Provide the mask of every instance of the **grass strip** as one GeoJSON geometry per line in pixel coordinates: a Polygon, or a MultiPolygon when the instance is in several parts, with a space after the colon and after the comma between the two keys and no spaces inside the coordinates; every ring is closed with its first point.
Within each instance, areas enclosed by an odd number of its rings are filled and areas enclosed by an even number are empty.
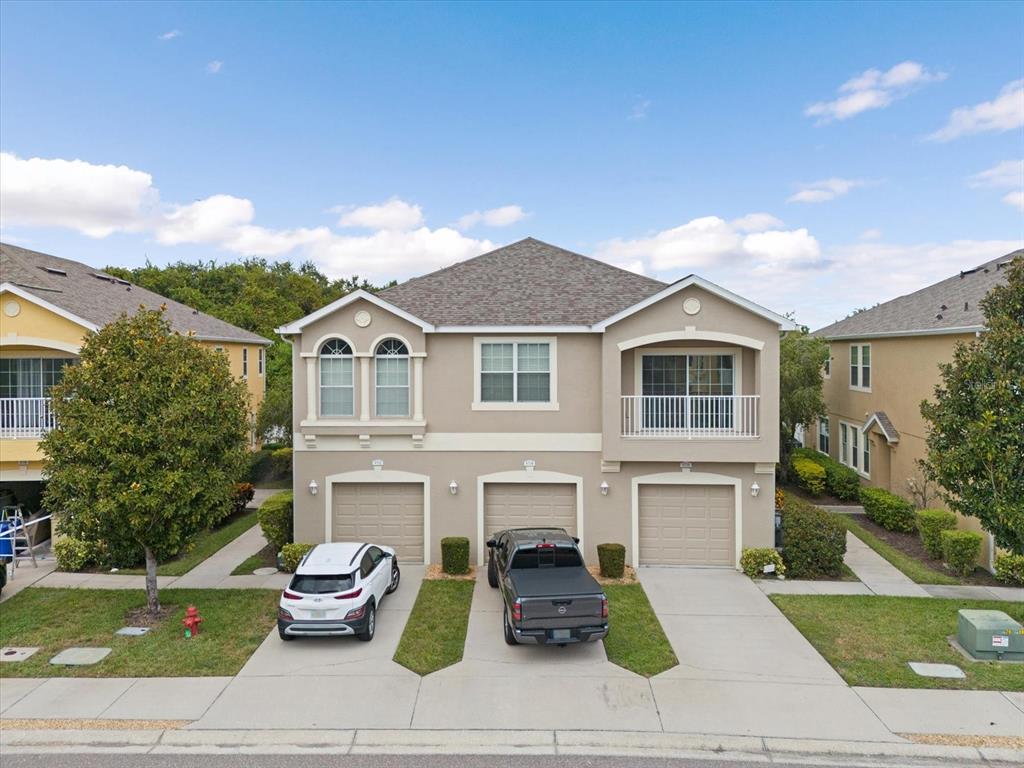
{"type": "Polygon", "coordinates": [[[604,585],[604,590],[609,602],[609,633],[604,640],[608,661],[647,678],[678,665],[678,660],[651,605],[641,584],[604,585]]]}
{"type": "Polygon", "coordinates": [[[257,568],[270,567],[277,567],[277,559],[273,544],[267,544],[258,552],[245,559],[244,561],[234,568],[231,575],[252,575],[257,568]]]}
{"type": "Polygon", "coordinates": [[[845,514],[836,515],[847,529],[865,544],[916,583],[921,584],[955,585],[960,584],[958,580],[931,567],[917,559],[902,552],[877,537],[845,514]]]}
{"type": "MultiPolygon", "coordinates": [[[[198,534],[193,542],[192,548],[187,552],[158,566],[157,571],[158,576],[180,576],[186,573],[214,554],[257,523],[256,510],[251,510],[234,517],[224,525],[198,534]]],[[[118,573],[129,575],[145,575],[145,568],[119,569],[118,573]]]]}
{"type": "Polygon", "coordinates": [[[395,662],[422,676],[459,662],[463,656],[474,586],[474,581],[450,580],[423,580],[394,657],[395,662]]]}
{"type": "Polygon", "coordinates": [[[138,590],[111,590],[34,588],[23,590],[0,605],[0,646],[40,646],[40,650],[24,662],[0,664],[0,677],[159,677],[235,675],[275,625],[279,594],[276,590],[251,589],[160,590],[161,605],[174,611],[142,637],[126,637],[113,634],[126,624],[126,613],[146,606],[145,592],[138,590]],[[112,648],[112,652],[97,665],[78,667],[53,666],[47,662],[58,652],[73,646],[112,648]],[[195,604],[204,620],[198,637],[183,639],[182,619],[187,606],[195,604]]]}
{"type": "Polygon", "coordinates": [[[948,644],[947,637],[957,633],[957,610],[962,609],[1002,610],[1018,621],[1024,621],[1024,603],[956,599],[874,596],[770,595],[773,602],[850,685],[880,687],[973,689],[1015,691],[1024,691],[1024,665],[970,661],[948,644]],[[961,668],[967,677],[962,680],[921,677],[908,667],[910,661],[953,664],[961,668]]]}

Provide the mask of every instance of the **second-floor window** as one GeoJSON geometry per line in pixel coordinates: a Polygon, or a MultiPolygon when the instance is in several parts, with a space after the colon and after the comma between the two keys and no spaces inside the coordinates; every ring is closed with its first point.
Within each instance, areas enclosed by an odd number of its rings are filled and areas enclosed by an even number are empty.
{"type": "Polygon", "coordinates": [[[855,344],[850,346],[850,389],[870,390],[871,386],[871,344],[855,344]]]}
{"type": "Polygon", "coordinates": [[[482,343],[480,347],[480,401],[486,403],[546,403],[551,401],[551,365],[550,344],[546,342],[511,342],[507,343],[482,343]]]}
{"type": "Polygon", "coordinates": [[[266,348],[260,347],[258,351],[258,372],[259,376],[264,376],[265,372],[266,354],[266,348]]]}
{"type": "Polygon", "coordinates": [[[327,417],[338,416],[354,416],[353,360],[352,350],[348,343],[340,339],[330,339],[323,344],[319,352],[320,380],[320,414],[327,417]]]}
{"type": "Polygon", "coordinates": [[[40,398],[49,397],[51,388],[62,380],[64,366],[75,364],[74,358],[0,358],[0,398],[40,398]]]}
{"type": "Polygon", "coordinates": [[[248,348],[243,346],[242,351],[242,378],[244,379],[248,377],[248,348]]]}
{"type": "Polygon", "coordinates": [[[409,350],[402,341],[392,338],[380,342],[375,351],[375,371],[376,387],[375,391],[376,415],[380,417],[409,416],[409,395],[410,391],[409,368],[409,350]]]}

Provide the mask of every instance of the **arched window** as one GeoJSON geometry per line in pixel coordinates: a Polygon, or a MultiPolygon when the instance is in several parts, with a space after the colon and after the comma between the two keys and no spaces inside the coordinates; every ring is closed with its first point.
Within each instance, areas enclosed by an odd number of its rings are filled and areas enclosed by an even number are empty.
{"type": "Polygon", "coordinates": [[[354,416],[353,360],[352,350],[349,344],[343,340],[334,338],[327,341],[321,346],[319,353],[320,377],[320,416],[354,416]]]}
{"type": "Polygon", "coordinates": [[[379,343],[375,351],[376,387],[376,415],[381,417],[402,416],[409,416],[409,353],[405,344],[398,339],[388,338],[379,343]]]}

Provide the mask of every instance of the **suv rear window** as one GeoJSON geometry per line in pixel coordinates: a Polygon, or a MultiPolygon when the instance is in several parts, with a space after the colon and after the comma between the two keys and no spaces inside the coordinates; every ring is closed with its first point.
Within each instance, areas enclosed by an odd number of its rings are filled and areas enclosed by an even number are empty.
{"type": "Polygon", "coordinates": [[[511,569],[531,569],[543,567],[577,567],[583,565],[580,556],[576,549],[568,547],[545,547],[547,548],[523,549],[519,550],[514,554],[511,565],[511,569]]]}
{"type": "Polygon", "coordinates": [[[326,594],[346,591],[352,589],[355,581],[354,574],[336,575],[309,575],[295,574],[288,589],[303,594],[326,594]]]}

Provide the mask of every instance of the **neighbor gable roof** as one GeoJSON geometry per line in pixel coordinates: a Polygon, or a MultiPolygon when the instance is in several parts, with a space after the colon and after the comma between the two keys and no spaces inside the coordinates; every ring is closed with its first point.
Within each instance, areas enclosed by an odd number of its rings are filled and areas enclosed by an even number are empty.
{"type": "Polygon", "coordinates": [[[1024,250],[1019,250],[985,263],[909,294],[883,303],[815,331],[813,335],[834,340],[895,336],[928,335],[975,332],[985,329],[985,320],[980,304],[982,298],[994,287],[1006,280],[1006,269],[1013,260],[1024,257],[1024,250]]]}
{"type": "Polygon", "coordinates": [[[165,315],[173,330],[184,335],[190,333],[200,340],[270,345],[270,340],[136,285],[112,276],[82,263],[0,242],[0,280],[5,289],[91,330],[97,329],[119,317],[122,313],[133,314],[142,306],[152,309],[166,307],[165,315]]]}

